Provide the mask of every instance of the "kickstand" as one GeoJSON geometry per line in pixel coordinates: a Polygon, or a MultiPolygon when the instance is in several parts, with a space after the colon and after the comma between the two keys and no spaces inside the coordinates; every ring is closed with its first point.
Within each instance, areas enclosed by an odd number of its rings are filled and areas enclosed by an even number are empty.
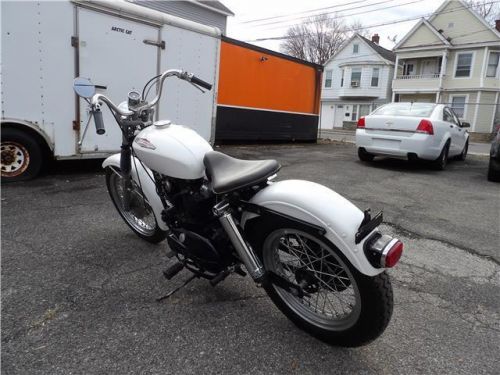
{"type": "Polygon", "coordinates": [[[160,302],[168,298],[181,289],[189,283],[194,279],[198,277],[197,275],[193,274],[187,279],[186,279],[184,283],[178,287],[172,290],[165,295],[156,299],[157,302],[160,302]]]}

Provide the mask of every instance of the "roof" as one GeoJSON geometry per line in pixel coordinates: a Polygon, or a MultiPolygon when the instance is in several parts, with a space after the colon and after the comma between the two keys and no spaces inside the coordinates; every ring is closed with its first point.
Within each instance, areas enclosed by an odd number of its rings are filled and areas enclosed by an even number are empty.
{"type": "Polygon", "coordinates": [[[415,24],[411,30],[395,45],[393,49],[395,50],[397,49],[408,40],[421,25],[423,25],[427,27],[444,45],[450,46],[451,44],[432,24],[424,18],[421,18],[417,24],[415,24]]]}
{"type": "Polygon", "coordinates": [[[384,48],[368,39],[358,34],[356,34],[360,37],[376,52],[380,55],[385,59],[390,61],[395,62],[396,58],[396,54],[393,52],[384,48]]]}
{"type": "Polygon", "coordinates": [[[203,0],[198,0],[196,2],[204,5],[224,13],[228,15],[234,16],[235,14],[228,8],[222,3],[219,1],[209,0],[211,1],[203,0]]]}

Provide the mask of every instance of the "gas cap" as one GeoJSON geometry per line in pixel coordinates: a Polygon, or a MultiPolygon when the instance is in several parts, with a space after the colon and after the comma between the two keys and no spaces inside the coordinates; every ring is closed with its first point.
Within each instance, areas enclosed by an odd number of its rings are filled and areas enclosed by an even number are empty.
{"type": "Polygon", "coordinates": [[[171,125],[171,121],[169,120],[161,120],[153,123],[154,126],[158,128],[163,128],[168,126],[171,125]]]}

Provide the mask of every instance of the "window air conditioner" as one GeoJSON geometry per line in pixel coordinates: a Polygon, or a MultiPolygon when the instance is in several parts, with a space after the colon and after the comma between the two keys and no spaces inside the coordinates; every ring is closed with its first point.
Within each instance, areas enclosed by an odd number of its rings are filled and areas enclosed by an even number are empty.
{"type": "Polygon", "coordinates": [[[352,81],[351,83],[351,87],[359,87],[359,82],[357,81],[352,81]]]}

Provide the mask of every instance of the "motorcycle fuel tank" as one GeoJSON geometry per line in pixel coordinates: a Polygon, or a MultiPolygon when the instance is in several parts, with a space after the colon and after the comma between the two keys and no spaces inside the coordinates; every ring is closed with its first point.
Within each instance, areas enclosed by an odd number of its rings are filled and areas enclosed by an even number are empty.
{"type": "Polygon", "coordinates": [[[212,150],[210,144],[193,130],[187,127],[180,125],[174,125],[167,121],[159,121],[148,127],[137,134],[133,143],[133,149],[139,159],[149,168],[161,174],[175,178],[192,180],[201,178],[205,176],[205,168],[203,163],[203,159],[206,153],[212,150]]]}

